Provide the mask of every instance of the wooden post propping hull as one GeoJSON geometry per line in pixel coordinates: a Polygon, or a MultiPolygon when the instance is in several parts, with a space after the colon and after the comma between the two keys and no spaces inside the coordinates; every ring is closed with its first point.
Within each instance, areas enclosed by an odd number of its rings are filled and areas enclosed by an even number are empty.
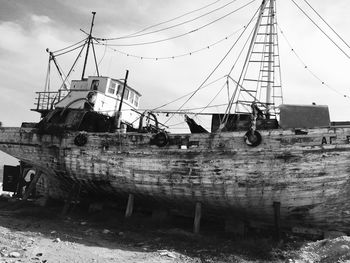
{"type": "Polygon", "coordinates": [[[222,211],[245,218],[251,218],[273,223],[274,214],[273,203],[280,202],[281,226],[309,226],[322,229],[334,229],[350,233],[350,128],[310,129],[307,134],[297,135],[291,130],[258,131],[262,134],[262,143],[256,147],[247,146],[243,139],[245,132],[230,132],[202,134],[169,134],[169,144],[163,147],[154,146],[152,134],[128,133],[86,133],[87,143],[83,146],[76,146],[74,140],[79,132],[66,133],[59,136],[38,134],[35,129],[19,128],[0,128],[0,149],[5,152],[36,167],[45,173],[55,176],[63,181],[69,179],[76,182],[88,191],[104,194],[132,194],[136,196],[146,196],[172,203],[179,206],[200,202],[205,207],[222,211]]]}

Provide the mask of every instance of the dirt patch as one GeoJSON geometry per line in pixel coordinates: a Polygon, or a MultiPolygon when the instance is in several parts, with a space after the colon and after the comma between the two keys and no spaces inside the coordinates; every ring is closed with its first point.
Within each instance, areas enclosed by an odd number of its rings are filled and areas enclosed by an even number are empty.
{"type": "Polygon", "coordinates": [[[321,240],[316,242],[311,242],[306,244],[301,248],[300,253],[300,259],[304,262],[318,262],[323,263],[346,262],[350,262],[350,237],[346,236],[343,236],[338,238],[321,240]]]}
{"type": "Polygon", "coordinates": [[[191,263],[258,262],[335,262],[342,260],[349,259],[350,238],[345,237],[329,240],[310,242],[294,237],[290,237],[283,242],[275,242],[272,237],[261,237],[235,238],[219,231],[204,228],[200,235],[194,235],[191,231],[191,222],[172,222],[162,225],[156,224],[146,215],[136,214],[131,218],[126,220],[122,211],[101,211],[90,214],[85,210],[77,207],[67,216],[61,217],[62,206],[39,207],[30,202],[0,200],[0,262],[123,262],[127,263],[136,262],[168,262],[191,263]]]}

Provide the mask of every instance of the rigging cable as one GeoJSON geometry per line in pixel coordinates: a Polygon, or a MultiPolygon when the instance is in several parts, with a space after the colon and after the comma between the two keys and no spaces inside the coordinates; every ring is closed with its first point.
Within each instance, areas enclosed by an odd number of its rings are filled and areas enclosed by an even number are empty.
{"type": "MultiPolygon", "coordinates": [[[[136,46],[152,44],[163,42],[171,40],[182,37],[186,35],[191,34],[198,31],[215,23],[231,15],[236,12],[237,12],[255,2],[257,0],[251,0],[251,1],[244,5],[212,21],[197,28],[181,34],[175,36],[157,40],[151,41],[142,42],[138,43],[120,44],[109,44],[109,46],[136,46]]],[[[103,41],[104,39],[99,38],[95,38],[95,39],[103,41]]]]}
{"type": "Polygon", "coordinates": [[[53,51],[52,53],[58,53],[67,49],[69,49],[77,45],[86,41],[88,39],[86,38],[82,40],[74,44],[73,44],[61,49],[53,51]]]}
{"type": "Polygon", "coordinates": [[[217,0],[210,4],[204,6],[200,8],[193,10],[181,15],[171,19],[155,24],[151,26],[149,26],[143,29],[131,34],[125,36],[119,37],[120,39],[129,37],[143,32],[148,30],[149,29],[165,24],[169,22],[171,22],[186,16],[193,13],[197,12],[204,9],[221,1],[222,0],[217,0]]]}
{"type": "Polygon", "coordinates": [[[279,30],[284,39],[290,48],[292,52],[296,56],[299,61],[304,67],[304,68],[308,70],[311,75],[319,81],[321,82],[321,84],[325,86],[342,96],[350,99],[350,96],[342,93],[335,89],[330,86],[326,83],[319,77],[308,67],[295,50],[292,46],[288,39],[286,37],[283,31],[277,23],[277,25],[279,30]]]}
{"type": "MultiPolygon", "coordinates": [[[[187,102],[194,96],[215,72],[227,57],[236,45],[243,35],[247,29],[254,19],[260,8],[261,7],[259,7],[250,20],[247,25],[241,33],[240,35],[224,56],[212,71],[206,78],[192,94],[181,106],[178,110],[179,112],[187,102]]],[[[166,124],[171,118],[171,117],[164,123],[166,124]]]]}
{"type": "Polygon", "coordinates": [[[76,47],[61,53],[57,54],[55,54],[52,52],[55,56],[56,57],[69,53],[86,45],[86,43],[82,44],[76,47]]]}
{"type": "MultiPolygon", "coordinates": [[[[149,111],[153,112],[157,112],[158,109],[164,108],[164,107],[174,103],[186,97],[191,95],[191,94],[197,90],[197,89],[194,91],[192,91],[174,100],[157,107],[149,111]]],[[[225,76],[223,76],[207,84],[202,86],[200,89],[202,89],[211,85],[227,77],[225,76]]],[[[140,118],[140,117],[133,121],[132,124],[139,120],[140,118]]]]}
{"type": "Polygon", "coordinates": [[[350,57],[334,40],[319,26],[317,24],[301,7],[293,0],[291,0],[304,15],[319,29],[333,44],[348,58],[350,59],[350,57]]]}
{"type": "MultiPolygon", "coordinates": [[[[169,105],[178,101],[192,94],[196,91],[199,89],[197,89],[195,90],[190,92],[174,100],[162,105],[151,110],[152,111],[154,111],[169,105]]],[[[202,89],[211,85],[219,81],[224,78],[226,78],[226,76],[222,76],[224,77],[221,77],[205,85],[201,85],[203,86],[199,88],[202,89]]]]}
{"type": "Polygon", "coordinates": [[[98,68],[98,65],[96,55],[93,41],[91,41],[91,44],[93,52],[94,59],[96,71],[97,72],[97,76],[100,76],[98,68]]]}
{"type": "Polygon", "coordinates": [[[66,81],[67,77],[60,65],[58,63],[56,59],[56,63],[55,63],[57,67],[57,68],[61,74],[59,74],[60,77],[63,83],[62,85],[66,84],[65,83],[65,79],[66,81]]]}
{"type": "Polygon", "coordinates": [[[253,30],[252,30],[243,46],[239,54],[238,55],[238,56],[230,70],[228,74],[226,75],[230,76],[230,75],[238,62],[240,58],[243,53],[243,52],[249,41],[252,34],[253,34],[253,30]]]}
{"type": "Polygon", "coordinates": [[[220,89],[210,102],[205,106],[202,108],[200,112],[195,114],[195,116],[199,115],[201,113],[205,110],[210,107],[211,103],[213,103],[213,102],[222,91],[226,86],[227,85],[227,81],[225,81],[224,85],[222,85],[221,89],[220,89]]]}
{"type": "MultiPolygon", "coordinates": [[[[189,56],[202,51],[209,49],[214,46],[224,41],[229,39],[231,37],[236,34],[240,31],[245,28],[245,26],[237,30],[231,34],[213,43],[208,45],[205,47],[195,50],[185,53],[177,55],[160,57],[151,57],[135,55],[119,50],[109,47],[112,51],[125,55],[128,57],[139,58],[137,59],[146,60],[165,60],[178,58],[186,56],[189,56]]],[[[105,47],[109,46],[106,43],[105,47]]],[[[98,45],[104,45],[99,43],[98,43],[98,45]]]]}
{"type": "MultiPolygon", "coordinates": [[[[104,58],[106,54],[107,48],[107,46],[105,46],[103,54],[97,65],[97,69],[99,67],[104,58]]],[[[97,41],[96,45],[97,44],[99,44],[99,43],[96,39],[95,41],[97,41]]]]}
{"type": "MultiPolygon", "coordinates": [[[[158,113],[164,113],[173,114],[171,113],[178,114],[188,114],[205,115],[211,115],[216,113],[203,113],[193,112],[196,110],[201,110],[205,108],[213,108],[218,107],[227,106],[227,103],[221,103],[223,104],[218,104],[212,105],[205,107],[187,108],[182,109],[181,111],[173,110],[156,110],[151,112],[158,113]]],[[[148,109],[140,109],[140,111],[144,111],[148,109]]]]}
{"type": "Polygon", "coordinates": [[[50,91],[50,80],[51,64],[51,55],[49,58],[48,64],[46,77],[45,81],[44,92],[48,91],[49,93],[50,91]]]}
{"type": "Polygon", "coordinates": [[[67,80],[71,73],[74,69],[75,66],[77,62],[81,56],[81,54],[83,51],[85,47],[85,44],[87,44],[86,42],[81,49],[73,64],[68,73],[62,85],[63,87],[64,85],[64,84],[67,80]]]}
{"type": "Polygon", "coordinates": [[[349,49],[350,47],[350,45],[335,31],[329,24],[310,4],[307,0],[305,0],[303,1],[307,3],[307,4],[317,15],[333,32],[349,49]]]}
{"type": "Polygon", "coordinates": [[[228,6],[232,4],[238,0],[233,0],[228,3],[208,12],[191,19],[185,21],[174,25],[159,29],[153,31],[140,34],[135,34],[131,36],[127,37],[108,38],[104,38],[100,40],[116,40],[129,38],[133,38],[143,36],[160,32],[174,28],[194,21],[211,14],[228,6]]]}
{"type": "MultiPolygon", "coordinates": [[[[224,104],[217,104],[203,107],[191,108],[186,108],[180,111],[180,113],[184,112],[188,112],[189,113],[190,111],[199,110],[203,110],[205,108],[214,108],[218,107],[227,106],[227,103],[222,103],[224,104]]],[[[205,115],[207,113],[202,114],[204,113],[197,113],[191,112],[194,113],[196,115],[203,115],[201,114],[205,115]]]]}

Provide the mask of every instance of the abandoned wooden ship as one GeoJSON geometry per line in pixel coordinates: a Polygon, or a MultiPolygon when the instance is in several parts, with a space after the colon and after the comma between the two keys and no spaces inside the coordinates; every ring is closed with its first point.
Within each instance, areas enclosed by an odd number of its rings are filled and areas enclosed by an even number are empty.
{"type": "MultiPolygon", "coordinates": [[[[282,101],[281,85],[277,80],[279,68],[275,14],[275,0],[263,0],[257,14],[245,65],[225,113],[212,115],[212,129],[209,133],[191,119],[186,117],[192,133],[184,134],[169,133],[152,112],[138,112],[141,94],[127,84],[127,76],[122,80],[98,76],[85,77],[83,72],[81,80],[72,81],[69,90],[62,89],[58,92],[40,92],[36,110],[42,114],[42,120],[38,123],[25,123],[19,128],[0,128],[0,149],[25,163],[22,169],[30,170],[34,168],[46,183],[48,195],[62,198],[74,189],[95,195],[129,195],[136,200],[146,197],[171,203],[177,206],[193,206],[200,204],[204,209],[220,211],[245,220],[252,220],[273,224],[275,213],[278,206],[282,227],[288,228],[296,226],[327,230],[332,229],[350,233],[350,127],[330,122],[328,106],[308,105],[279,105],[282,101]],[[255,67],[257,60],[259,65],[256,69],[259,78],[253,79],[244,74],[255,67]],[[259,89],[266,90],[262,99],[258,98],[259,89]],[[244,112],[239,109],[242,105],[250,110],[244,112]],[[236,108],[235,113],[231,113],[232,107],[236,108]]],[[[91,27],[90,34],[86,42],[88,48],[92,43],[91,27]]],[[[52,53],[49,58],[55,63],[52,53]]]]}

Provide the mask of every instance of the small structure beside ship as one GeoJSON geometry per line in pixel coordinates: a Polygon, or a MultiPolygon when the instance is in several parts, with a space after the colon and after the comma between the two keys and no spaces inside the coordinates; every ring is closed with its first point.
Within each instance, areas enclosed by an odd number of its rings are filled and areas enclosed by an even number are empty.
{"type": "MultiPolygon", "coordinates": [[[[131,214],[134,200],[152,200],[179,208],[196,209],[195,230],[198,231],[201,213],[214,213],[251,223],[258,222],[283,228],[314,229],[318,231],[336,230],[350,233],[350,183],[349,179],[350,163],[350,123],[331,123],[327,106],[311,105],[282,105],[277,108],[273,99],[262,102],[252,95],[258,91],[247,90],[238,80],[236,90],[224,114],[213,114],[210,133],[187,116],[185,119],[193,133],[177,134],[169,133],[151,111],[138,112],[141,96],[139,92],[127,86],[127,73],[125,79],[121,80],[98,76],[93,76],[72,82],[66,96],[50,92],[39,93],[36,111],[41,112],[43,119],[38,123],[25,123],[19,128],[0,128],[0,149],[19,159],[28,171],[33,168],[37,171],[25,194],[26,198],[36,183],[43,183],[46,197],[66,199],[78,189],[81,198],[91,196],[128,197],[126,216],[131,214]],[[248,93],[254,99],[249,102],[249,112],[229,113],[240,92],[248,93]]],[[[281,87],[274,84],[271,67],[272,60],[276,58],[272,36],[275,0],[263,0],[247,57],[257,54],[263,55],[261,78],[255,82],[266,84],[265,88],[281,87]],[[254,45],[261,45],[257,40],[265,17],[270,20],[263,51],[254,51],[254,45]]],[[[242,81],[253,82],[250,78],[242,76],[242,81]]],[[[266,92],[267,97],[276,93],[266,92]]]]}

